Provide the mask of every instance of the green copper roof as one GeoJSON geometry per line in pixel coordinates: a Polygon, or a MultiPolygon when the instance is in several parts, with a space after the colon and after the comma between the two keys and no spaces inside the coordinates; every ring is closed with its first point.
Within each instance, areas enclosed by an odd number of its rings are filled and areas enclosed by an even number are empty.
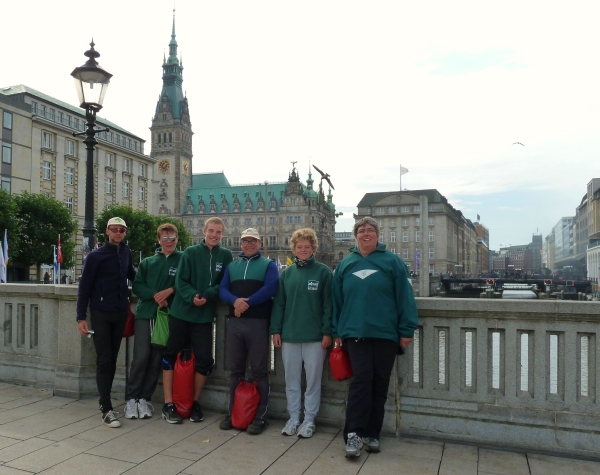
{"type": "Polygon", "coordinates": [[[162,99],[165,95],[168,99],[171,107],[171,111],[174,118],[181,118],[182,106],[184,98],[182,87],[183,80],[182,75],[183,67],[180,63],[177,57],[177,44],[175,30],[175,10],[173,10],[173,22],[171,40],[169,44],[169,55],[165,62],[163,59],[163,86],[157,106],[156,113],[158,114],[162,103],[162,99]]]}
{"type": "Polygon", "coordinates": [[[192,174],[192,185],[191,189],[227,187],[231,186],[223,172],[217,172],[211,173],[192,174]]]}
{"type": "MultiPolygon", "coordinates": [[[[210,204],[213,199],[216,204],[216,213],[226,212],[232,213],[234,208],[234,202],[236,198],[239,200],[240,208],[240,214],[245,213],[247,200],[249,197],[252,213],[257,211],[259,198],[263,197],[267,211],[268,213],[271,208],[270,204],[271,196],[274,196],[276,201],[276,210],[280,209],[280,199],[285,193],[287,182],[277,183],[268,183],[265,191],[265,183],[260,183],[256,184],[230,185],[223,173],[214,173],[216,174],[192,175],[192,182],[193,186],[188,191],[188,196],[193,206],[194,214],[210,214],[210,204]],[[204,213],[198,213],[198,207],[201,200],[204,202],[205,209],[204,213]],[[228,210],[223,210],[223,199],[227,200],[228,210]],[[212,179],[213,183],[212,186],[196,187],[196,185],[205,184],[209,184],[212,179]],[[215,183],[221,179],[225,184],[220,186],[215,183]]],[[[193,214],[187,212],[188,205],[187,201],[183,206],[182,214],[193,214]]]]}

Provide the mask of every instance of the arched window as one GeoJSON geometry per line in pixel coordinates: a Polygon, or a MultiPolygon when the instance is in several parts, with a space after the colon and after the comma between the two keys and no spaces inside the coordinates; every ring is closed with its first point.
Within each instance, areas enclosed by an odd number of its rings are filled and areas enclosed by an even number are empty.
{"type": "Polygon", "coordinates": [[[160,133],[156,135],[158,135],[158,142],[160,145],[161,141],[161,135],[160,133]]]}
{"type": "Polygon", "coordinates": [[[166,143],[167,143],[166,137],[166,133],[163,133],[163,142],[166,143]]]}
{"type": "Polygon", "coordinates": [[[172,142],[172,132],[169,132],[169,142],[172,142]]]}

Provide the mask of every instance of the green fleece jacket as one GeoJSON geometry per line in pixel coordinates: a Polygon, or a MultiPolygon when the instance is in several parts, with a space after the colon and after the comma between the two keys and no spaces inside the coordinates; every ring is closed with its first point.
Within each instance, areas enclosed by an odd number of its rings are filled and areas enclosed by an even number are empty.
{"type": "Polygon", "coordinates": [[[300,343],[321,341],[323,336],[331,336],[332,307],[331,288],[332,277],[331,270],[324,264],[316,261],[313,255],[309,260],[307,266],[299,267],[295,264],[289,266],[281,273],[277,292],[274,301],[271,317],[271,334],[280,334],[283,342],[300,343]]]}
{"type": "MultiPolygon", "coordinates": [[[[137,308],[136,319],[155,319],[157,311],[158,305],[154,300],[154,295],[158,292],[175,286],[176,275],[181,257],[183,253],[175,249],[168,257],[160,253],[142,260],[132,286],[133,293],[139,297],[137,308]]],[[[171,306],[174,298],[174,293],[168,299],[169,306],[171,306]]]]}
{"type": "Polygon", "coordinates": [[[351,248],[350,253],[338,266],[333,277],[333,336],[343,338],[374,338],[389,339],[399,343],[400,337],[412,338],[418,323],[418,314],[411,284],[406,266],[396,255],[386,250],[385,244],[381,244],[366,257],[362,256],[356,247],[351,248]]]}
{"type": "Polygon", "coordinates": [[[176,294],[170,310],[170,315],[179,319],[196,323],[204,323],[213,322],[219,293],[219,286],[226,268],[233,259],[231,251],[218,245],[210,250],[203,239],[198,245],[188,247],[183,253],[177,273],[175,285],[176,294]],[[196,294],[208,300],[203,306],[196,306],[193,301],[196,294]]]}

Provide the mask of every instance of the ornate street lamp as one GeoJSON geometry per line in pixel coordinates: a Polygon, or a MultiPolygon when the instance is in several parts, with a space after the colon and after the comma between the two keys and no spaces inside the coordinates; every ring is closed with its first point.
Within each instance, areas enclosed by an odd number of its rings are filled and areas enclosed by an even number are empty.
{"type": "Polygon", "coordinates": [[[94,249],[96,240],[96,229],[94,223],[94,190],[93,161],[94,147],[97,143],[95,136],[97,132],[108,131],[110,129],[95,129],[96,113],[102,109],[102,105],[110,79],[112,75],[98,65],[96,59],[101,55],[94,49],[95,45],[92,38],[91,48],[83,54],[89,58],[83,66],[75,68],[71,74],[73,76],[81,108],[86,110],[87,128],[85,132],[73,133],[74,136],[85,135],[84,141],[87,151],[86,172],[85,209],[83,232],[83,260],[92,249],[94,249]]]}

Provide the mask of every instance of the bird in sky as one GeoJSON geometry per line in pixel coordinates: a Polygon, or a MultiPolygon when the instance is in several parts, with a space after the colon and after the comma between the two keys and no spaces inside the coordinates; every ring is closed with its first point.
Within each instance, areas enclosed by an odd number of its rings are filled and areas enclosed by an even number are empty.
{"type": "Polygon", "coordinates": [[[513,146],[515,144],[519,144],[519,145],[523,146],[525,145],[520,142],[516,142],[514,143],[513,142],[513,146]]]}
{"type": "Polygon", "coordinates": [[[330,180],[330,176],[329,174],[322,171],[317,167],[313,164],[312,166],[315,170],[319,172],[321,176],[321,180],[325,179],[328,182],[332,189],[336,190],[335,189],[331,181],[330,180]]]}

